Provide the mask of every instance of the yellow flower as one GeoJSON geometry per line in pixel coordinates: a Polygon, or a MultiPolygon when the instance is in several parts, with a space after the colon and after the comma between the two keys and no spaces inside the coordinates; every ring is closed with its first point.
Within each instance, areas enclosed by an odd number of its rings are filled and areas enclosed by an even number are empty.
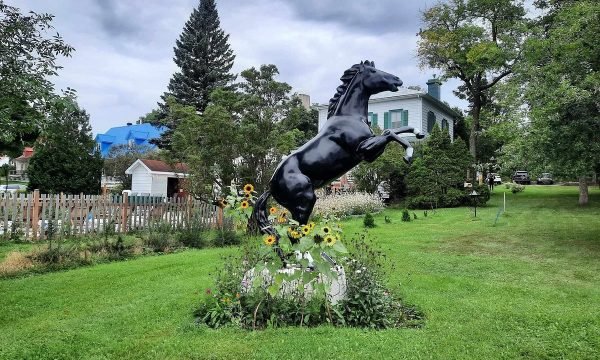
{"type": "Polygon", "coordinates": [[[248,184],[244,185],[244,189],[243,187],[245,193],[250,193],[254,191],[254,188],[252,184],[248,184]]]}
{"type": "Polygon", "coordinates": [[[297,230],[296,232],[295,230],[291,232],[291,234],[292,238],[297,239],[298,239],[302,236],[301,235],[297,230]]]}
{"type": "Polygon", "coordinates": [[[326,226],[322,228],[323,233],[328,234],[332,231],[331,230],[329,227],[326,226]]]}
{"type": "Polygon", "coordinates": [[[243,209],[247,209],[249,206],[249,202],[247,200],[243,200],[240,205],[241,208],[243,209]]]}
{"type": "Polygon", "coordinates": [[[325,244],[329,246],[333,246],[335,244],[336,240],[335,236],[327,235],[324,240],[325,244]]]}
{"type": "Polygon", "coordinates": [[[309,225],[304,225],[302,228],[302,233],[306,235],[307,234],[310,232],[311,228],[309,225]]]}
{"type": "Polygon", "coordinates": [[[315,223],[313,222],[311,222],[307,225],[310,227],[310,231],[311,230],[315,227],[315,223]]]}
{"type": "Polygon", "coordinates": [[[250,199],[252,195],[250,194],[252,193],[245,193],[244,196],[244,198],[249,199],[250,199]]]}
{"type": "Polygon", "coordinates": [[[264,237],[263,242],[268,246],[272,246],[276,241],[276,237],[273,235],[268,235],[264,237]]]}
{"type": "Polygon", "coordinates": [[[271,207],[270,210],[269,209],[271,215],[273,215],[277,213],[277,208],[275,207],[271,207]]]}

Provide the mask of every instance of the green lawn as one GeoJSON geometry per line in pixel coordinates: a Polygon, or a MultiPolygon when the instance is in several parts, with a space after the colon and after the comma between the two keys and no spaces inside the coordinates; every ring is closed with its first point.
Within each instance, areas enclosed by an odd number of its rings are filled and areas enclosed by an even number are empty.
{"type": "MultiPolygon", "coordinates": [[[[406,224],[400,221],[401,211],[393,210],[375,216],[378,227],[370,231],[397,266],[390,279],[391,284],[406,301],[419,307],[427,316],[424,328],[377,331],[323,327],[310,329],[291,328],[251,332],[236,329],[212,330],[193,326],[192,313],[205,289],[211,286],[213,270],[224,254],[235,253],[236,249],[191,250],[170,255],[147,257],[61,272],[0,281],[0,359],[31,358],[144,358],[165,359],[200,358],[229,359],[422,359],[426,358],[447,359],[544,358],[594,359],[600,352],[600,191],[591,189],[591,205],[586,208],[577,207],[577,187],[528,186],[523,194],[507,194],[507,210],[493,227],[504,189],[498,186],[488,206],[477,210],[477,221],[468,208],[443,209],[425,218],[422,211],[415,211],[419,219],[406,224]],[[389,225],[384,222],[384,214],[393,220],[389,225]]],[[[350,234],[361,230],[362,218],[345,221],[345,231],[350,234]]]]}

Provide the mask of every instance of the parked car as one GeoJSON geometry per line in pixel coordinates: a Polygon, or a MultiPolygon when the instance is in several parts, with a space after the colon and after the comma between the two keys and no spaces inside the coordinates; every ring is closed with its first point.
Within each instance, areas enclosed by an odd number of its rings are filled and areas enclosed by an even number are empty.
{"type": "Polygon", "coordinates": [[[539,184],[550,185],[554,183],[552,175],[549,173],[542,173],[537,179],[537,184],[539,184]]]}
{"type": "Polygon", "coordinates": [[[529,175],[527,171],[516,171],[513,175],[512,180],[514,183],[521,184],[531,184],[530,176],[529,175]]]}
{"type": "Polygon", "coordinates": [[[502,184],[502,180],[499,174],[493,173],[492,172],[493,181],[495,185],[499,185],[502,184]]]}
{"type": "Polygon", "coordinates": [[[23,185],[13,184],[9,184],[7,185],[0,185],[0,193],[15,193],[21,190],[25,190],[27,188],[23,185]]]}

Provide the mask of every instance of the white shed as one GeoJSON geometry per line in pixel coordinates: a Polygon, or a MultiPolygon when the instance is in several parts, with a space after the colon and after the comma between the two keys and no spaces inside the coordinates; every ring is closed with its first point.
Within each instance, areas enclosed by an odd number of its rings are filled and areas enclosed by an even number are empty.
{"type": "Polygon", "coordinates": [[[181,180],[188,176],[188,169],[185,164],[179,163],[172,166],[162,161],[158,160],[138,159],[124,172],[132,177],[132,186],[131,191],[133,195],[165,196],[170,197],[180,192],[182,188],[181,180]]]}

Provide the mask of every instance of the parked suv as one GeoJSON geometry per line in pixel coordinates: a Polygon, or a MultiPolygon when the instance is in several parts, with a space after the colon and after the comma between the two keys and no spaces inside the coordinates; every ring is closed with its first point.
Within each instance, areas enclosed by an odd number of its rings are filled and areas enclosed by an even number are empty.
{"type": "Polygon", "coordinates": [[[538,177],[537,181],[537,185],[538,184],[550,185],[553,184],[553,179],[551,174],[549,173],[543,173],[538,177]]]}
{"type": "Polygon", "coordinates": [[[513,176],[512,179],[513,182],[520,184],[530,184],[531,182],[530,177],[527,171],[516,171],[513,176]]]}

